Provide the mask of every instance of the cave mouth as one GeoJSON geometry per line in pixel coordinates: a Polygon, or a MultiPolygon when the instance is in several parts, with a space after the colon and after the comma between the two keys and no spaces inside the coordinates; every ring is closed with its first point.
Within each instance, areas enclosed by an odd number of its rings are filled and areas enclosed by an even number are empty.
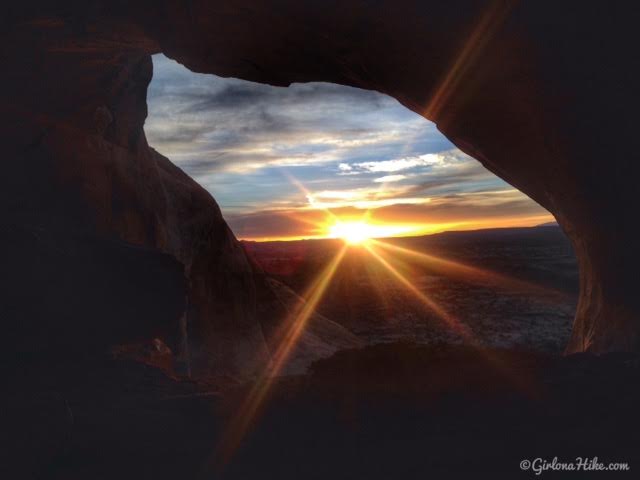
{"type": "Polygon", "coordinates": [[[149,144],[189,174],[216,199],[230,227],[253,261],[274,280],[311,303],[317,313],[353,333],[366,344],[398,341],[470,343],[560,353],[569,339],[577,298],[578,273],[571,247],[549,212],[451,144],[432,123],[382,93],[334,84],[310,83],[281,87],[194,73],[162,55],[154,55],[154,76],[148,90],[148,114],[145,129],[149,144]],[[311,290],[311,286],[329,275],[321,292],[311,290]],[[331,238],[341,238],[353,248],[343,248],[331,238]],[[332,271],[326,272],[340,255],[332,271]]]}
{"type": "MultiPolygon", "coordinates": [[[[261,478],[273,470],[281,478],[401,478],[493,476],[513,478],[532,454],[569,461],[590,452],[608,462],[637,462],[639,324],[637,224],[630,213],[637,201],[633,139],[637,134],[637,86],[634,61],[636,17],[626,8],[578,8],[568,2],[464,2],[453,6],[448,2],[93,2],[81,2],[17,2],[3,19],[3,173],[3,322],[3,378],[9,381],[2,399],[10,441],[7,459],[16,464],[16,477],[95,478],[200,478],[220,435],[219,399],[208,382],[180,381],[138,364],[105,361],[106,350],[114,344],[180,337],[168,347],[201,372],[240,382],[252,377],[253,367],[270,361],[264,337],[283,316],[282,304],[298,305],[310,279],[323,272],[342,245],[332,240],[237,243],[210,194],[149,146],[143,131],[153,54],[162,51],[194,70],[280,85],[304,81],[327,81],[383,91],[413,111],[432,119],[453,143],[553,213],[572,240],[580,265],[580,299],[568,352],[624,353],[545,358],[533,368],[520,356],[502,357],[518,380],[531,374],[540,388],[533,397],[502,388],[507,382],[473,356],[415,355],[413,349],[390,348],[370,356],[355,349],[330,357],[314,374],[300,378],[297,399],[290,379],[281,379],[281,408],[264,417],[242,447],[227,478],[261,478]],[[502,4],[514,5],[513,15],[491,14],[502,4]],[[407,395],[388,395],[394,383],[407,395]],[[424,110],[437,97],[440,108],[424,110]],[[263,269],[249,263],[248,251],[263,269]]],[[[557,305],[523,293],[532,284],[558,290],[566,282],[575,289],[575,263],[561,231],[548,227],[500,236],[495,232],[433,235],[421,245],[411,236],[390,245],[498,273],[526,281],[507,296],[483,283],[470,286],[403,260],[393,267],[415,288],[503,345],[531,346],[551,335],[558,350],[557,305]],[[529,314],[491,317],[488,310],[529,314]]],[[[415,324],[433,325],[421,305],[384,266],[346,253],[302,339],[307,354],[354,343],[344,330],[361,334],[362,307],[368,309],[370,335],[376,341],[417,334],[415,324]],[[373,295],[364,272],[390,279],[373,295]]],[[[207,187],[204,177],[148,132],[151,143],[207,187]]],[[[160,342],[143,351],[172,367],[173,359],[160,342]]],[[[313,189],[298,167],[289,166],[301,184],[313,189]]],[[[203,139],[185,128],[174,140],[203,139]]],[[[249,406],[266,397],[259,381],[249,406]]],[[[244,413],[235,397],[228,397],[229,411],[244,413]]],[[[221,202],[232,225],[233,204],[221,202]]],[[[260,238],[238,230],[239,237],[260,238]]]]}

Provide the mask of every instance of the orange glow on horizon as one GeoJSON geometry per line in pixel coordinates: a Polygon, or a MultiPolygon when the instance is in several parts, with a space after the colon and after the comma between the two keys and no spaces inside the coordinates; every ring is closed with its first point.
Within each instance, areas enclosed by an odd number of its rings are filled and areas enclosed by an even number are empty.
{"type": "Polygon", "coordinates": [[[296,221],[312,228],[303,232],[259,237],[238,235],[239,240],[262,242],[313,240],[345,238],[342,234],[343,226],[348,230],[359,229],[358,225],[363,224],[363,235],[369,238],[396,238],[431,235],[451,231],[469,231],[496,228],[510,228],[531,227],[555,220],[551,214],[547,214],[524,217],[518,217],[496,218],[442,221],[425,223],[421,218],[408,222],[396,222],[383,219],[375,219],[375,211],[367,211],[358,217],[337,215],[327,211],[323,221],[305,219],[303,215],[305,211],[299,212],[296,216],[296,221]],[[367,216],[371,219],[364,220],[367,216]]]}
{"type": "Polygon", "coordinates": [[[347,244],[354,245],[362,244],[371,239],[376,238],[382,238],[396,236],[416,231],[416,227],[408,225],[377,224],[369,223],[366,221],[344,221],[337,219],[335,222],[327,226],[328,234],[328,238],[336,238],[343,239],[347,244]]]}

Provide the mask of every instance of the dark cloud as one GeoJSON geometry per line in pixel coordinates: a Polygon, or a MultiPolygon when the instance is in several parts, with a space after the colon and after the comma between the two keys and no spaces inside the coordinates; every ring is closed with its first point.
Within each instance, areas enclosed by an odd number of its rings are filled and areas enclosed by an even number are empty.
{"type": "Polygon", "coordinates": [[[375,109],[382,108],[389,103],[385,98],[374,92],[328,84],[307,84],[290,87],[273,87],[236,80],[225,80],[225,84],[221,85],[214,84],[213,88],[203,91],[191,92],[187,91],[181,94],[182,101],[186,103],[182,111],[184,113],[231,109],[236,110],[269,106],[277,102],[279,108],[288,108],[301,106],[324,107],[328,104],[349,104],[358,103],[360,108],[375,109]]]}

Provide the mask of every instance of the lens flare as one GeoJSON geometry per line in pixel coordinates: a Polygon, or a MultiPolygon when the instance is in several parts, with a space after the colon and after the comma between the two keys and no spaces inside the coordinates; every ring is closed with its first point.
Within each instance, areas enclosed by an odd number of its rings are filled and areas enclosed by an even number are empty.
{"type": "Polygon", "coordinates": [[[282,370],[305,328],[308,320],[315,311],[344,256],[347,250],[346,243],[329,264],[316,279],[303,297],[307,301],[301,303],[289,316],[284,323],[280,333],[275,336],[279,340],[272,357],[270,364],[263,370],[254,383],[245,400],[241,405],[229,423],[216,452],[215,456],[218,464],[224,465],[234,453],[261,410],[271,388],[274,378],[278,376],[282,370]]]}
{"type": "Polygon", "coordinates": [[[364,246],[370,254],[409,291],[426,306],[437,315],[439,319],[443,320],[450,329],[463,337],[468,343],[473,343],[473,337],[471,331],[432,299],[419,290],[386,259],[383,254],[376,250],[374,246],[369,244],[364,246]]]}
{"type": "Polygon", "coordinates": [[[375,245],[381,249],[409,259],[419,264],[427,267],[440,274],[466,282],[501,288],[507,290],[515,290],[539,295],[552,301],[565,297],[565,293],[529,282],[513,278],[509,276],[458,262],[395,245],[391,243],[377,240],[371,240],[375,245]]]}
{"type": "Polygon", "coordinates": [[[461,50],[439,84],[426,107],[420,112],[426,119],[436,119],[448,103],[454,96],[459,95],[465,79],[469,72],[477,63],[488,45],[502,27],[510,12],[517,0],[493,0],[482,14],[477,23],[466,40],[461,50]]]}
{"type": "Polygon", "coordinates": [[[455,316],[448,312],[434,300],[414,286],[412,282],[406,277],[395,267],[390,262],[386,254],[376,251],[373,244],[367,244],[365,247],[369,253],[411,293],[426,306],[437,315],[440,320],[444,321],[448,328],[459,335],[464,341],[468,345],[475,347],[492,368],[503,376],[508,381],[522,392],[533,398],[537,397],[537,391],[531,378],[520,377],[508,366],[503,363],[496,355],[485,349],[480,348],[480,343],[475,337],[471,329],[466,325],[460,322],[455,316]]]}
{"type": "MultiPolygon", "coordinates": [[[[469,345],[478,346],[478,342],[470,328],[425,293],[419,290],[394,264],[400,256],[448,275],[470,281],[474,280],[489,284],[531,289],[542,288],[495,273],[442,258],[418,252],[379,240],[386,237],[402,236],[418,230],[415,225],[394,225],[370,223],[370,210],[365,211],[362,216],[351,219],[339,218],[329,210],[325,209],[328,220],[326,224],[317,224],[319,231],[324,230],[329,238],[343,239],[344,243],[335,256],[316,278],[302,296],[306,301],[298,304],[292,309],[277,332],[269,341],[276,346],[272,350],[272,361],[260,373],[229,423],[214,453],[214,461],[220,469],[230,460],[263,408],[273,384],[274,378],[281,374],[282,370],[305,330],[308,321],[317,308],[350,246],[355,245],[363,246],[360,252],[367,253],[384,267],[383,272],[387,272],[442,321],[448,329],[456,333],[469,345]]],[[[528,379],[518,378],[490,352],[483,352],[484,356],[495,369],[524,391],[531,392],[532,386],[528,379]]],[[[304,194],[309,194],[305,187],[292,176],[287,175],[291,182],[304,194]]],[[[374,285],[383,298],[387,297],[384,285],[381,280],[374,285]]]]}

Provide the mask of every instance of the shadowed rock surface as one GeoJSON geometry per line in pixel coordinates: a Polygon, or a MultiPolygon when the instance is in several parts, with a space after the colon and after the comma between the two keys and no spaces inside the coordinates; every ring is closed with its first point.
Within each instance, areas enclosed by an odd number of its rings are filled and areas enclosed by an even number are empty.
{"type": "MultiPolygon", "coordinates": [[[[39,366],[35,372],[26,365],[15,375],[2,374],[8,392],[2,396],[3,435],[8,437],[0,466],[2,478],[79,479],[245,479],[264,478],[295,479],[482,478],[534,478],[534,472],[519,470],[522,459],[572,461],[577,457],[597,457],[600,462],[628,462],[630,472],[593,472],[593,478],[633,478],[639,461],[637,431],[640,426],[637,407],[640,395],[636,381],[640,364],[635,354],[575,355],[563,358],[502,350],[475,350],[464,347],[394,344],[344,351],[315,365],[311,376],[279,378],[254,427],[224,467],[213,462],[229,417],[235,413],[251,385],[240,387],[222,393],[208,385],[187,381],[177,382],[157,370],[139,364],[92,360],[90,376],[77,362],[39,366]]],[[[583,472],[546,472],[542,474],[562,478],[590,478],[583,472]]]]}

